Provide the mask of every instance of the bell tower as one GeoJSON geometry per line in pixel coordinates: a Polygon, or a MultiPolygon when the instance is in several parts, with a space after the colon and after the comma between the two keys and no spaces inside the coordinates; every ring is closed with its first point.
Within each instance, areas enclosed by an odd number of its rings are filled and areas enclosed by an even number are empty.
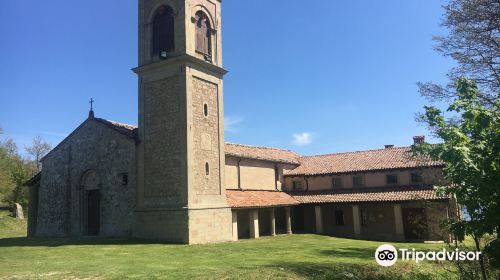
{"type": "Polygon", "coordinates": [[[137,157],[137,202],[134,216],[133,235],[137,237],[189,244],[231,241],[231,211],[226,202],[224,172],[225,163],[223,119],[223,77],[226,72],[222,67],[221,32],[221,0],[139,0],[139,66],[133,70],[139,77],[139,121],[137,157]]]}

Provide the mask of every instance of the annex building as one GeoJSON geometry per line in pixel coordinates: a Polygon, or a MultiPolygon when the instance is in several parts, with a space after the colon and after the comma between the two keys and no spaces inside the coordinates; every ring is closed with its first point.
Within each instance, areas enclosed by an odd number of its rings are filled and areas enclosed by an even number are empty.
{"type": "MultiPolygon", "coordinates": [[[[432,186],[443,184],[442,171],[443,163],[412,155],[410,147],[387,146],[382,149],[303,157],[289,150],[224,143],[223,78],[227,71],[222,67],[221,0],[139,0],[139,66],[133,70],[138,75],[139,101],[138,127],[95,117],[92,109],[86,120],[44,158],[42,171],[30,181],[29,236],[81,236],[88,235],[124,237],[130,236],[170,242],[194,244],[220,242],[293,232],[310,232],[365,239],[392,240],[443,240],[449,236],[439,228],[439,221],[458,212],[453,198],[436,196],[432,186]]],[[[413,145],[424,142],[423,136],[415,136],[413,145]]]]}

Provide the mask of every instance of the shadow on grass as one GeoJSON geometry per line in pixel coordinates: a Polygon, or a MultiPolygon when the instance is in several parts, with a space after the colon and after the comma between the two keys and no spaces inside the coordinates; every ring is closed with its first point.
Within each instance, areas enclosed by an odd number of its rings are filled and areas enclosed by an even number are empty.
{"type": "Polygon", "coordinates": [[[340,257],[347,258],[354,258],[366,260],[368,258],[374,258],[374,253],[375,255],[376,248],[344,248],[340,247],[338,248],[326,250],[320,250],[319,252],[322,254],[327,255],[331,255],[331,256],[336,258],[340,257]]]}
{"type": "MultiPolygon", "coordinates": [[[[65,238],[37,238],[20,237],[16,238],[4,238],[0,239],[0,247],[23,247],[27,246],[34,247],[38,246],[41,247],[55,247],[73,245],[134,245],[157,244],[167,244],[167,243],[159,242],[147,240],[131,238],[109,238],[97,237],[65,238]]],[[[169,242],[168,245],[180,245],[178,244],[171,244],[169,242]]]]}

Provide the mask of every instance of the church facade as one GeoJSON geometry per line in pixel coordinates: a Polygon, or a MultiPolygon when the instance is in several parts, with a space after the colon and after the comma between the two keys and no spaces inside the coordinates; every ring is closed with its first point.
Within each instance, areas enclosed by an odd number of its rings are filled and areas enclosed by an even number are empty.
{"type": "MultiPolygon", "coordinates": [[[[377,150],[314,156],[301,156],[289,150],[224,143],[223,77],[226,73],[222,66],[221,21],[221,0],[139,0],[139,66],[133,70],[138,76],[139,115],[137,127],[95,117],[92,109],[87,119],[44,158],[42,171],[30,181],[29,236],[93,236],[134,237],[189,244],[210,243],[296,232],[311,232],[356,238],[388,240],[442,240],[449,237],[439,227],[440,220],[458,213],[453,198],[437,196],[431,186],[444,183],[441,173],[443,164],[426,158],[415,158],[408,147],[397,148],[390,146],[377,150]]],[[[415,145],[423,141],[423,137],[414,137],[415,145]]]]}

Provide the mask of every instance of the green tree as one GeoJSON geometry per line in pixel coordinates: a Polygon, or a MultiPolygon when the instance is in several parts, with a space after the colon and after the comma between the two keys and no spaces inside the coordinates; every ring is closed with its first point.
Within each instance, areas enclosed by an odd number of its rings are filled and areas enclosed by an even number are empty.
{"type": "Polygon", "coordinates": [[[7,199],[10,195],[12,191],[14,183],[12,182],[11,172],[13,168],[15,155],[17,154],[17,148],[15,144],[12,140],[8,138],[4,140],[0,140],[0,203],[5,203],[7,199]]]}
{"type": "Polygon", "coordinates": [[[37,171],[41,171],[41,160],[51,149],[51,145],[45,141],[39,136],[36,136],[33,140],[31,146],[25,147],[26,152],[31,156],[33,162],[35,163],[37,171]]]}
{"type": "Polygon", "coordinates": [[[32,168],[31,169],[29,163],[19,159],[17,159],[14,163],[12,168],[10,172],[11,180],[11,189],[7,196],[6,196],[5,200],[9,205],[13,205],[15,203],[20,203],[25,209],[28,205],[28,191],[24,183],[29,180],[34,172],[32,168]]]}
{"type": "Polygon", "coordinates": [[[19,203],[26,207],[28,203],[28,193],[27,188],[23,186],[26,181],[37,172],[35,162],[30,160],[24,159],[19,155],[17,146],[13,140],[9,138],[0,141],[0,203],[5,203],[8,205],[12,205],[15,203],[19,203]]]}
{"type": "Polygon", "coordinates": [[[430,82],[418,83],[420,94],[432,101],[450,101],[456,98],[455,84],[459,77],[468,77],[476,82],[479,89],[478,98],[483,104],[493,105],[500,88],[500,0],[450,0],[444,7],[442,26],[447,28],[449,32],[442,36],[435,36],[434,39],[437,43],[435,50],[444,56],[453,58],[457,64],[448,74],[450,81],[447,85],[440,85],[430,82]]]}
{"type": "Polygon", "coordinates": [[[433,134],[443,141],[439,144],[423,144],[414,146],[414,152],[427,155],[445,162],[444,176],[454,184],[450,187],[442,187],[438,191],[454,195],[459,203],[466,211],[465,219],[451,218],[445,223],[460,241],[467,235],[473,236],[477,251],[481,249],[483,243],[487,259],[480,260],[482,278],[487,280],[487,273],[485,265],[489,259],[490,264],[498,268],[500,265],[498,232],[500,224],[500,103],[498,96],[494,99],[491,105],[484,106],[474,81],[462,78],[457,81],[456,99],[452,102],[447,111],[450,116],[446,118],[441,110],[432,106],[425,106],[425,113],[420,116],[420,120],[428,125],[433,134]],[[484,236],[494,237],[485,242],[484,236]]]}

